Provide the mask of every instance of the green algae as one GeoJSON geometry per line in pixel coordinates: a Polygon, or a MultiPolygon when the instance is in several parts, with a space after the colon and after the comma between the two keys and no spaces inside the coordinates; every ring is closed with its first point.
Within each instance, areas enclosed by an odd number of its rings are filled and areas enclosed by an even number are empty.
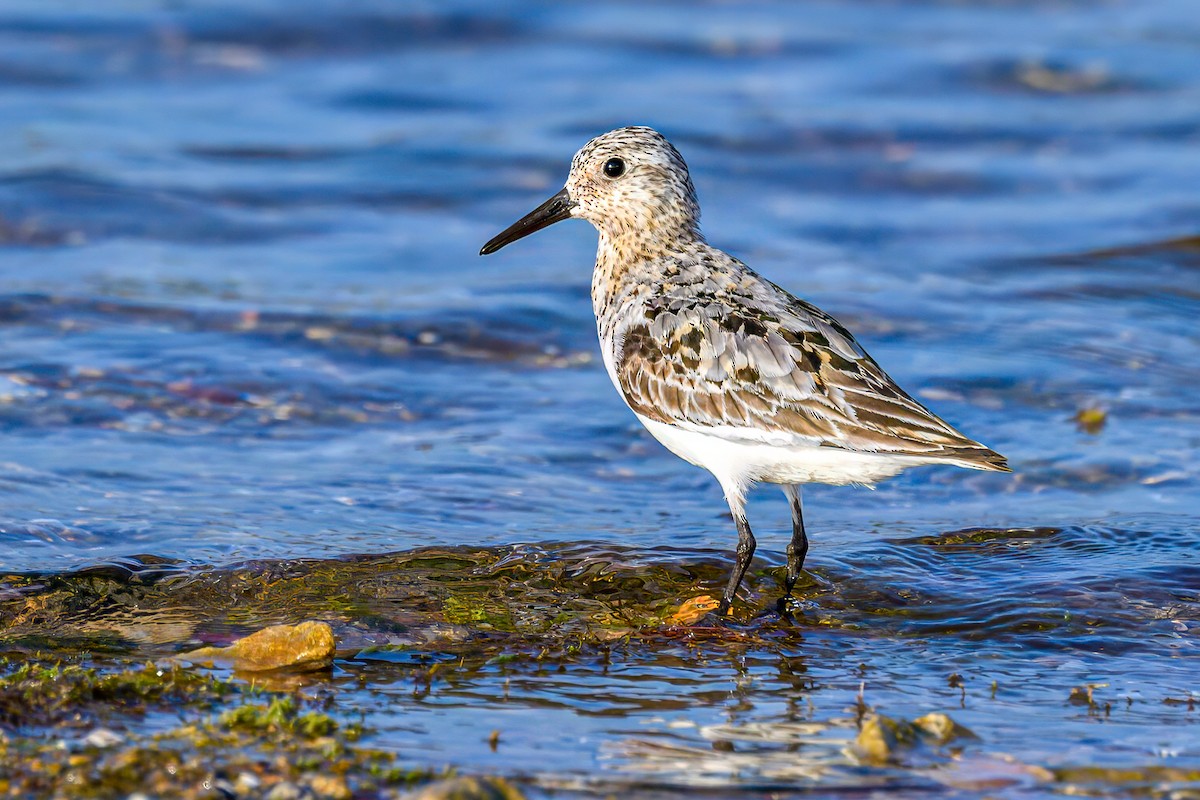
{"type": "Polygon", "coordinates": [[[249,686],[178,666],[143,665],[108,671],[35,656],[22,663],[0,662],[6,673],[0,679],[0,726],[21,735],[0,735],[0,796],[33,796],[112,797],[140,791],[161,798],[208,797],[237,781],[265,795],[274,785],[289,784],[315,797],[391,797],[394,790],[446,775],[445,770],[404,766],[394,753],[361,746],[364,729],[357,720],[335,718],[320,699],[299,694],[263,693],[249,686]],[[156,733],[138,733],[129,723],[156,711],[174,715],[177,725],[156,733]],[[84,731],[106,730],[105,736],[84,736],[84,731]]]}
{"type": "Polygon", "coordinates": [[[442,613],[448,622],[466,625],[471,624],[496,630],[510,632],[515,630],[515,624],[512,616],[504,605],[502,598],[490,597],[483,593],[470,594],[465,592],[448,596],[443,605],[442,613]]]}
{"type": "Polygon", "coordinates": [[[184,669],[176,665],[161,666],[150,664],[115,672],[58,661],[31,660],[18,663],[9,658],[0,662],[0,724],[17,728],[32,726],[65,725],[83,726],[114,713],[143,715],[150,709],[183,706],[198,708],[210,707],[234,692],[233,687],[212,677],[184,669]]]}
{"type": "MultiPolygon", "coordinates": [[[[220,717],[221,724],[231,730],[285,734],[311,739],[331,734],[339,730],[339,723],[328,714],[317,711],[301,712],[295,699],[290,696],[281,696],[264,705],[246,704],[225,712],[220,717]]],[[[362,735],[361,725],[351,724],[344,729],[343,734],[351,741],[357,741],[362,735]]]]}

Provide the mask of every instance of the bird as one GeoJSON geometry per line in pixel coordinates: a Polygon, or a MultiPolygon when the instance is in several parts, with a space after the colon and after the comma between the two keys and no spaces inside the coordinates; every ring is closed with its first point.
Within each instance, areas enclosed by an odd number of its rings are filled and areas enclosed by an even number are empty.
{"type": "Polygon", "coordinates": [[[658,131],[644,126],[621,127],[593,138],[574,155],[564,188],[486,243],[479,253],[485,256],[559,221],[577,218],[591,223],[599,234],[591,291],[603,363],[618,393],[649,433],[675,455],[710,472],[721,486],[738,534],[735,564],[714,614],[726,619],[757,547],[746,515],[746,494],[758,482],[781,485],[790,507],[792,523],[783,600],[791,596],[810,548],[803,520],[801,486],[806,483],[871,486],[910,467],[947,464],[979,470],[1010,472],[1006,457],[957,431],[902,389],[835,318],[759,275],[743,262],[707,243],[699,228],[700,207],[687,165],[677,149],[658,131]]]}

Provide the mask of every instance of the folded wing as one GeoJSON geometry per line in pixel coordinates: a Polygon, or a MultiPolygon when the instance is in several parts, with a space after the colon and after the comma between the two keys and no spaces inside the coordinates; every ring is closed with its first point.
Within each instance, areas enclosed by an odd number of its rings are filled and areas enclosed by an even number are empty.
{"type": "Polygon", "coordinates": [[[629,406],[643,416],[663,423],[707,429],[724,436],[787,444],[836,447],[859,452],[874,452],[944,460],[980,469],[1008,471],[1005,457],[966,437],[905,393],[831,316],[767,283],[772,296],[756,298],[755,304],[729,304],[716,297],[662,297],[648,304],[642,317],[628,324],[619,340],[615,366],[620,387],[629,406]],[[745,308],[769,309],[748,317],[745,308]]]}

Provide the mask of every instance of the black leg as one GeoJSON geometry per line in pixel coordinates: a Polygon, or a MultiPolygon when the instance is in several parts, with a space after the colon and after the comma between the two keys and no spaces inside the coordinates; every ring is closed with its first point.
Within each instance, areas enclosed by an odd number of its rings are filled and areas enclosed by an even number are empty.
{"type": "Polygon", "coordinates": [[[792,538],[787,548],[787,572],[785,596],[790,596],[795,585],[800,576],[809,546],[804,526],[802,514],[802,506],[798,486],[785,486],[784,490],[789,500],[793,524],[793,531],[792,538]]]}
{"type": "Polygon", "coordinates": [[[716,612],[718,617],[722,617],[727,614],[746,571],[749,566],[756,548],[756,541],[745,517],[735,513],[734,518],[739,537],[736,553],[737,558],[735,566],[716,612]]]}

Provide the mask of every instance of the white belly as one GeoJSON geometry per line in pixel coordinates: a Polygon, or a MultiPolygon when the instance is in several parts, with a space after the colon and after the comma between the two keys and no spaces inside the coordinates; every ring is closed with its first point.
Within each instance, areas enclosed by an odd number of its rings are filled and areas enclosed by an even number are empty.
{"type": "Polygon", "coordinates": [[[782,484],[797,484],[813,482],[841,485],[850,484],[869,485],[897,474],[905,468],[922,464],[922,459],[909,456],[852,452],[833,447],[755,441],[751,438],[733,438],[672,426],[649,419],[639,414],[638,418],[653,436],[676,455],[713,473],[728,491],[734,486],[742,488],[759,481],[782,484]]]}

